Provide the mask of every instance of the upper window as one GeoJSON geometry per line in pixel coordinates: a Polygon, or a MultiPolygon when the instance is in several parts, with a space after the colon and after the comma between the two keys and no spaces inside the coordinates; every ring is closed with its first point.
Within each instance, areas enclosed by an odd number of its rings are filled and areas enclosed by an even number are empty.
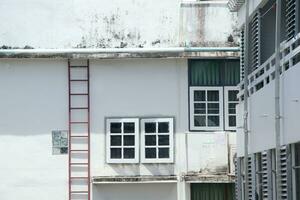
{"type": "Polygon", "coordinates": [[[238,100],[237,96],[238,92],[237,87],[226,87],[224,88],[225,110],[225,130],[235,130],[236,128],[236,117],[237,119],[236,105],[238,104],[238,100]]]}
{"type": "Polygon", "coordinates": [[[141,119],[141,129],[142,133],[141,144],[141,158],[143,163],[173,163],[173,118],[150,118],[148,119],[141,119]]]}
{"type": "Polygon", "coordinates": [[[122,119],[107,119],[106,124],[107,134],[106,139],[107,137],[106,149],[107,147],[107,163],[139,163],[139,150],[138,152],[139,133],[138,135],[139,128],[138,124],[139,120],[135,118],[124,118],[122,119]]]}
{"type": "Polygon", "coordinates": [[[223,91],[222,87],[191,87],[190,90],[190,127],[194,130],[223,130],[223,91]]]}
{"type": "Polygon", "coordinates": [[[67,131],[52,131],[52,152],[54,155],[63,154],[68,154],[68,136],[67,131]]]}

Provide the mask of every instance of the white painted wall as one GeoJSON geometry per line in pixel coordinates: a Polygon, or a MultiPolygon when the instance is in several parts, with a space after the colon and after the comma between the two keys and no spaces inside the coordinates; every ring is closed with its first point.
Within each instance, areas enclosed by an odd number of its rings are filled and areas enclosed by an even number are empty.
{"type": "MultiPolygon", "coordinates": [[[[276,144],[275,135],[275,117],[274,96],[275,86],[273,81],[257,92],[252,95],[249,99],[249,123],[250,127],[249,140],[249,153],[253,153],[268,149],[275,148],[276,144]]],[[[300,62],[287,71],[285,71],[281,77],[281,113],[282,117],[281,130],[281,145],[299,142],[300,140],[300,128],[299,123],[300,103],[300,92],[297,86],[300,84],[299,76],[300,72],[300,62]]],[[[243,131],[242,129],[238,129],[237,135],[238,155],[241,156],[244,154],[243,131]]],[[[243,105],[238,105],[239,115],[243,117],[243,105]]],[[[243,126],[242,118],[240,117],[239,121],[239,126],[243,126]]]]}
{"type": "Polygon", "coordinates": [[[159,199],[170,200],[177,200],[176,183],[162,183],[160,184],[116,184],[94,185],[93,188],[93,199],[100,200],[121,200],[119,199],[128,200],[136,199],[139,200],[141,199],[146,200],[155,200],[159,199]]]}
{"type": "Polygon", "coordinates": [[[2,0],[0,6],[0,17],[2,20],[0,34],[0,47],[3,45],[13,47],[18,47],[22,48],[27,45],[36,48],[59,48],[82,47],[100,48],[105,47],[170,47],[184,45],[203,45],[205,41],[208,45],[234,45],[236,41],[231,44],[227,44],[227,39],[230,35],[234,35],[234,27],[236,23],[236,13],[231,13],[224,3],[212,6],[207,4],[194,7],[182,8],[179,0],[154,0],[152,1],[144,0],[64,0],[66,1],[56,0],[49,1],[43,0],[2,0]]]}
{"type": "MultiPolygon", "coordinates": [[[[188,130],[188,88],[187,61],[183,59],[123,59],[121,60],[91,60],[90,64],[91,98],[91,150],[92,176],[133,175],[177,175],[187,170],[201,172],[208,168],[219,169],[227,165],[227,158],[226,154],[227,140],[223,133],[189,133],[188,138],[189,147],[188,152],[188,163],[186,163],[186,157],[185,134],[188,130]],[[146,117],[175,116],[175,164],[129,164],[111,165],[105,163],[105,140],[104,117],[125,117],[123,116],[146,117]]],[[[1,96],[0,103],[0,156],[3,161],[0,166],[0,176],[3,181],[0,182],[0,200],[18,200],[22,197],[28,199],[53,199],[62,200],[67,198],[67,170],[68,164],[67,155],[52,155],[51,130],[66,130],[68,122],[68,97],[67,60],[25,59],[2,59],[0,63],[0,92],[1,96]]],[[[171,186],[169,190],[175,190],[171,186]]]]}

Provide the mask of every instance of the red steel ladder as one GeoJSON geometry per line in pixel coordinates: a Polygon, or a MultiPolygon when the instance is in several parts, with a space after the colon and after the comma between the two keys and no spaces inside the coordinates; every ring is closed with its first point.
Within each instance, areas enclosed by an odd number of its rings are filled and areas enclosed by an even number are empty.
{"type": "Polygon", "coordinates": [[[69,96],[69,158],[68,162],[69,178],[69,200],[90,200],[90,114],[89,75],[89,60],[85,61],[73,60],[68,60],[68,74],[69,96]]]}

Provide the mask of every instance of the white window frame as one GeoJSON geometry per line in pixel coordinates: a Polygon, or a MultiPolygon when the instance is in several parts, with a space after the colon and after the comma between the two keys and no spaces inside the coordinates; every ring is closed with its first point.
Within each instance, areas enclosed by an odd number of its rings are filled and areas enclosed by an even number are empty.
{"type": "MultiPolygon", "coordinates": [[[[219,87],[211,86],[213,87],[205,86],[194,86],[190,87],[190,129],[194,131],[222,131],[224,130],[223,119],[224,121],[223,108],[223,86],[219,87]],[[210,116],[207,113],[207,103],[210,101],[207,101],[207,91],[218,91],[219,93],[219,117],[220,123],[219,121],[219,126],[211,127],[207,125],[207,116],[210,116]],[[194,91],[198,91],[196,90],[204,90],[206,94],[206,101],[202,102],[206,104],[206,115],[205,113],[206,119],[206,126],[202,126],[202,127],[194,125],[194,116],[197,115],[205,115],[203,114],[195,114],[194,111],[194,91]]],[[[215,114],[209,114],[211,115],[217,115],[215,114]]]]}
{"type": "Polygon", "coordinates": [[[236,125],[237,123],[237,109],[235,114],[229,114],[228,110],[229,108],[229,103],[236,103],[240,102],[238,100],[236,101],[229,101],[229,94],[228,96],[229,91],[235,90],[238,91],[238,87],[234,86],[225,86],[224,89],[224,102],[225,100],[224,106],[224,110],[225,116],[224,114],[225,120],[225,130],[234,131],[236,130],[236,126],[232,127],[233,126],[229,126],[229,116],[235,116],[236,118],[236,125]]]}
{"type": "Polygon", "coordinates": [[[174,119],[172,118],[143,118],[145,119],[141,119],[141,162],[144,163],[173,163],[174,161],[174,119]],[[169,124],[169,133],[158,133],[158,123],[160,122],[168,122],[169,124]],[[147,135],[156,135],[156,146],[146,146],[145,142],[145,136],[147,135]],[[156,123],[156,133],[145,133],[145,123],[147,123],[148,122],[152,122],[156,123]],[[159,158],[158,155],[158,148],[161,147],[165,147],[169,148],[169,158],[159,158]],[[169,145],[159,145],[158,142],[158,136],[160,135],[169,135],[169,145]],[[146,153],[145,151],[147,147],[151,148],[156,148],[156,158],[146,158],[146,153]]]}
{"type": "Polygon", "coordinates": [[[139,163],[139,119],[137,118],[106,118],[106,159],[107,163],[139,163]],[[131,159],[125,158],[123,158],[123,149],[127,147],[128,148],[134,148],[135,154],[135,158],[131,159]],[[124,124],[124,123],[129,122],[136,124],[135,125],[135,132],[132,134],[124,133],[124,128],[123,130],[124,124]],[[135,142],[134,146],[124,146],[124,141],[123,136],[126,135],[134,135],[135,137],[134,143],[135,142]],[[112,135],[120,135],[121,137],[121,146],[111,146],[111,142],[110,137],[112,135]],[[110,128],[110,124],[115,122],[116,123],[121,123],[121,133],[115,133],[111,134],[110,128]],[[111,147],[114,148],[121,148],[121,158],[111,158],[111,147]]]}

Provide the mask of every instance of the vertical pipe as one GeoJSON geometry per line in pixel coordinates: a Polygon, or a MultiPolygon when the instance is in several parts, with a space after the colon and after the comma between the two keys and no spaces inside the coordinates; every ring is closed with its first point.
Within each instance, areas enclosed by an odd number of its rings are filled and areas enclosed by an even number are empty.
{"type": "Polygon", "coordinates": [[[276,54],[275,61],[275,124],[276,144],[276,199],[279,200],[281,199],[281,191],[280,186],[281,188],[280,165],[280,127],[281,119],[280,112],[280,67],[281,69],[280,62],[280,42],[281,22],[281,0],[277,0],[276,7],[276,23],[275,44],[275,56],[276,54]]]}
{"type": "Polygon", "coordinates": [[[244,80],[244,128],[244,177],[245,183],[244,188],[244,199],[247,200],[249,199],[248,176],[248,84],[249,64],[249,44],[248,40],[249,36],[249,0],[246,0],[246,5],[245,32],[244,37],[245,43],[245,64],[244,75],[245,73],[244,80]]]}
{"type": "Polygon", "coordinates": [[[71,118],[71,109],[70,111],[71,103],[71,97],[70,95],[71,91],[70,78],[71,74],[70,69],[70,60],[68,60],[68,146],[69,144],[68,153],[68,199],[71,200],[71,167],[70,165],[71,161],[71,122],[70,124],[71,118]]]}
{"type": "Polygon", "coordinates": [[[91,185],[90,180],[90,64],[88,59],[87,62],[87,81],[88,79],[87,83],[88,103],[87,101],[88,105],[88,136],[88,200],[92,199],[91,198],[91,191],[90,189],[91,185]]]}

